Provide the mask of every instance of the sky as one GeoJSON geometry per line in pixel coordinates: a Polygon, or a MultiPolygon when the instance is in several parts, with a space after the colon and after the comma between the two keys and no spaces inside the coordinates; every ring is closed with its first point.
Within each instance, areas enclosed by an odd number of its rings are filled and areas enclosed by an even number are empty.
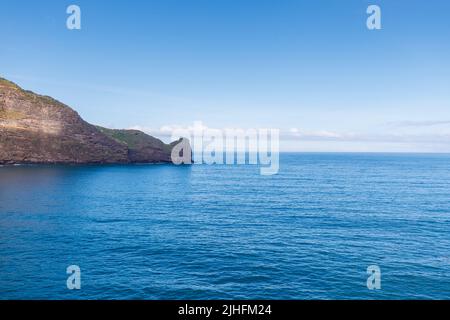
{"type": "Polygon", "coordinates": [[[282,151],[450,152],[450,2],[446,0],[308,0],[150,0],[146,1],[128,0],[42,0],[38,1],[0,0],[0,76],[15,82],[26,89],[51,96],[71,106],[88,122],[113,128],[138,128],[164,139],[171,129],[191,126],[197,121],[210,128],[275,128],[280,130],[282,151]],[[373,3],[381,8],[382,30],[370,30],[366,27],[367,7],[373,3]],[[81,30],[68,30],[66,8],[73,3],[81,8],[81,30]]]}

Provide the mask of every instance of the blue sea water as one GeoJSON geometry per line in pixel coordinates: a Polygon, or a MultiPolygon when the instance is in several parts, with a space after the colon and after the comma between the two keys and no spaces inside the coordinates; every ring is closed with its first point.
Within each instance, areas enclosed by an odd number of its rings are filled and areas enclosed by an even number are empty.
{"type": "Polygon", "coordinates": [[[197,165],[182,167],[167,165],[106,166],[33,166],[0,168],[0,299],[390,299],[450,299],[450,155],[388,154],[289,154],[281,154],[280,173],[274,176],[260,176],[258,166],[219,166],[197,165]],[[66,267],[77,264],[81,269],[81,290],[68,291],[66,267]],[[381,270],[381,290],[369,290],[366,286],[368,265],[378,265],[381,270]]]}

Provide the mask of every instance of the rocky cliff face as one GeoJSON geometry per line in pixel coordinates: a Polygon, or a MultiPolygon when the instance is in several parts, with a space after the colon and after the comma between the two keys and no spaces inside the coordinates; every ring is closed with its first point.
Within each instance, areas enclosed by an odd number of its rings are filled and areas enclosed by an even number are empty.
{"type": "Polygon", "coordinates": [[[49,97],[36,94],[22,89],[13,83],[0,78],[0,164],[67,163],[67,164],[110,163],[131,163],[140,162],[144,163],[171,162],[170,156],[173,144],[169,145],[140,131],[128,130],[111,130],[94,126],[86,122],[73,110],[67,106],[49,97]]]}

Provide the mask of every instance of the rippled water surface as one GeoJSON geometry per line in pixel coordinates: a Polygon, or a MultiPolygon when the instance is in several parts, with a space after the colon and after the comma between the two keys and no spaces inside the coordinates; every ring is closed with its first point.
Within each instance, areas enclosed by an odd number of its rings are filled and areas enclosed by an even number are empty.
{"type": "Polygon", "coordinates": [[[256,166],[205,166],[177,167],[168,165],[55,167],[0,167],[0,299],[211,299],[215,298],[252,299],[397,299],[450,298],[450,155],[324,154],[281,154],[280,174],[273,176],[260,176],[256,166]],[[82,274],[82,289],[70,292],[66,287],[66,267],[79,264],[82,274]],[[382,289],[375,291],[368,290],[366,268],[374,263],[382,269],[382,289]]]}

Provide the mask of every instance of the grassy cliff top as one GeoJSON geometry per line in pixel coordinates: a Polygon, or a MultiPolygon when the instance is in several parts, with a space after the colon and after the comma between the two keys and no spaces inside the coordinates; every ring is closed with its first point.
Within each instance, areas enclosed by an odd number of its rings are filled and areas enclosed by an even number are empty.
{"type": "Polygon", "coordinates": [[[14,90],[23,96],[30,100],[34,101],[38,99],[40,99],[53,105],[63,107],[68,107],[68,106],[61,102],[47,95],[41,95],[29,90],[25,90],[15,83],[9,80],[0,77],[0,89],[13,90],[14,90]]]}
{"type": "Polygon", "coordinates": [[[140,149],[138,148],[153,146],[151,147],[161,148],[165,150],[170,150],[170,146],[165,144],[160,140],[149,135],[141,131],[137,130],[114,129],[110,129],[98,126],[96,126],[98,130],[116,140],[127,145],[131,149],[140,149]]]}
{"type": "Polygon", "coordinates": [[[0,86],[5,87],[19,89],[21,88],[16,84],[13,82],[8,80],[1,77],[0,78],[0,86]]]}

